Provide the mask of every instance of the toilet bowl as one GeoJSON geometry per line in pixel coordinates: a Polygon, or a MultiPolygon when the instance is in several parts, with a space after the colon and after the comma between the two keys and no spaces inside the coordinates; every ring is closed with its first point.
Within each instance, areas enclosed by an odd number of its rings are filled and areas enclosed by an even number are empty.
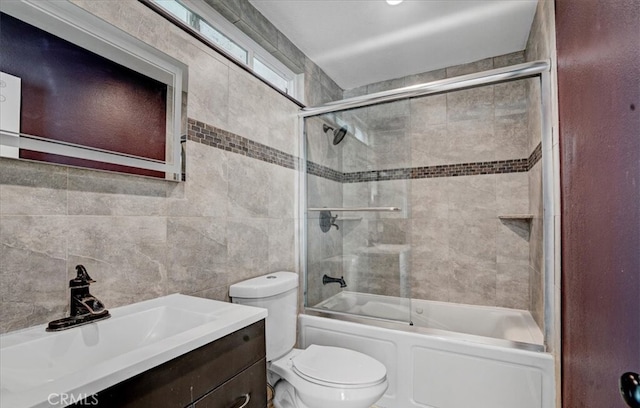
{"type": "Polygon", "coordinates": [[[267,308],[268,314],[266,321],[266,339],[268,378],[271,385],[275,387],[274,404],[276,408],[368,408],[382,397],[388,386],[385,365],[365,354],[344,348],[316,345],[311,345],[306,349],[295,349],[297,314],[297,297],[298,275],[291,272],[276,272],[231,285],[229,294],[233,302],[248,305],[267,308]]]}
{"type": "Polygon", "coordinates": [[[369,407],[378,400],[387,389],[386,368],[378,361],[364,354],[346,349],[334,347],[311,345],[306,350],[294,349],[283,357],[270,363],[268,370],[282,379],[276,385],[276,407],[283,408],[291,407],[302,408],[333,407],[352,408],[369,407]]]}

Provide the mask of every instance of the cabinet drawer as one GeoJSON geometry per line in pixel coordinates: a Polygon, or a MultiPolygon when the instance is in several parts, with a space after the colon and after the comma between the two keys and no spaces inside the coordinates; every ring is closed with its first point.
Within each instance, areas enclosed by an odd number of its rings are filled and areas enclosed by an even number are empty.
{"type": "Polygon", "coordinates": [[[265,338],[264,334],[265,322],[262,320],[247,327],[133,377],[102,391],[97,394],[97,406],[102,407],[134,408],[145,407],[182,408],[191,404],[196,400],[218,387],[256,363],[265,359],[265,338]]]}
{"type": "Polygon", "coordinates": [[[244,408],[265,408],[267,402],[266,383],[266,360],[261,360],[243,372],[239,374],[199,400],[192,406],[195,408],[238,408],[244,405],[244,408]]]}

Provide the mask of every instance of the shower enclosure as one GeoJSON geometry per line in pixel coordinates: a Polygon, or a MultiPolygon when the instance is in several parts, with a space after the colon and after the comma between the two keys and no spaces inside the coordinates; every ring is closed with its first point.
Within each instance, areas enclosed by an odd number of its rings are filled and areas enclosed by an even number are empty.
{"type": "Polygon", "coordinates": [[[302,111],[303,155],[306,176],[302,184],[302,212],[305,216],[301,241],[302,266],[305,278],[305,308],[309,311],[356,316],[413,324],[422,312],[422,300],[523,310],[528,311],[543,332],[552,302],[549,274],[553,270],[552,256],[545,264],[544,251],[553,248],[553,221],[543,214],[543,196],[550,195],[550,176],[543,171],[543,151],[550,151],[550,126],[545,107],[548,62],[539,61],[446,79],[385,92],[357,97],[302,111]]]}

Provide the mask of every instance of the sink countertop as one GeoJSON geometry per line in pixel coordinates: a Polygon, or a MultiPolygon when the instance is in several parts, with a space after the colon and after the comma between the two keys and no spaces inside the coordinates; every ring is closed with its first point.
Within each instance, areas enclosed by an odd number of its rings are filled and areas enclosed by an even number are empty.
{"type": "Polygon", "coordinates": [[[178,294],[174,294],[121,307],[110,309],[112,318],[58,332],[45,332],[46,324],[0,335],[0,406],[16,408],[27,407],[49,407],[64,396],[76,402],[100,391],[261,320],[268,316],[265,309],[178,294]]]}

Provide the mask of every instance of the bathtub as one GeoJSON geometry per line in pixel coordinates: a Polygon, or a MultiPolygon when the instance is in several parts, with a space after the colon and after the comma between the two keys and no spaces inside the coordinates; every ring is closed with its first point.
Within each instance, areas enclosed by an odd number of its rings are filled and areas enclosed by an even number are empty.
{"type": "Polygon", "coordinates": [[[542,334],[528,312],[508,309],[393,298],[383,296],[342,292],[306,310],[299,316],[300,346],[305,347],[312,344],[346,347],[370,355],[386,365],[390,387],[376,406],[385,408],[553,408],[555,403],[554,361],[551,354],[544,352],[542,334]]]}

